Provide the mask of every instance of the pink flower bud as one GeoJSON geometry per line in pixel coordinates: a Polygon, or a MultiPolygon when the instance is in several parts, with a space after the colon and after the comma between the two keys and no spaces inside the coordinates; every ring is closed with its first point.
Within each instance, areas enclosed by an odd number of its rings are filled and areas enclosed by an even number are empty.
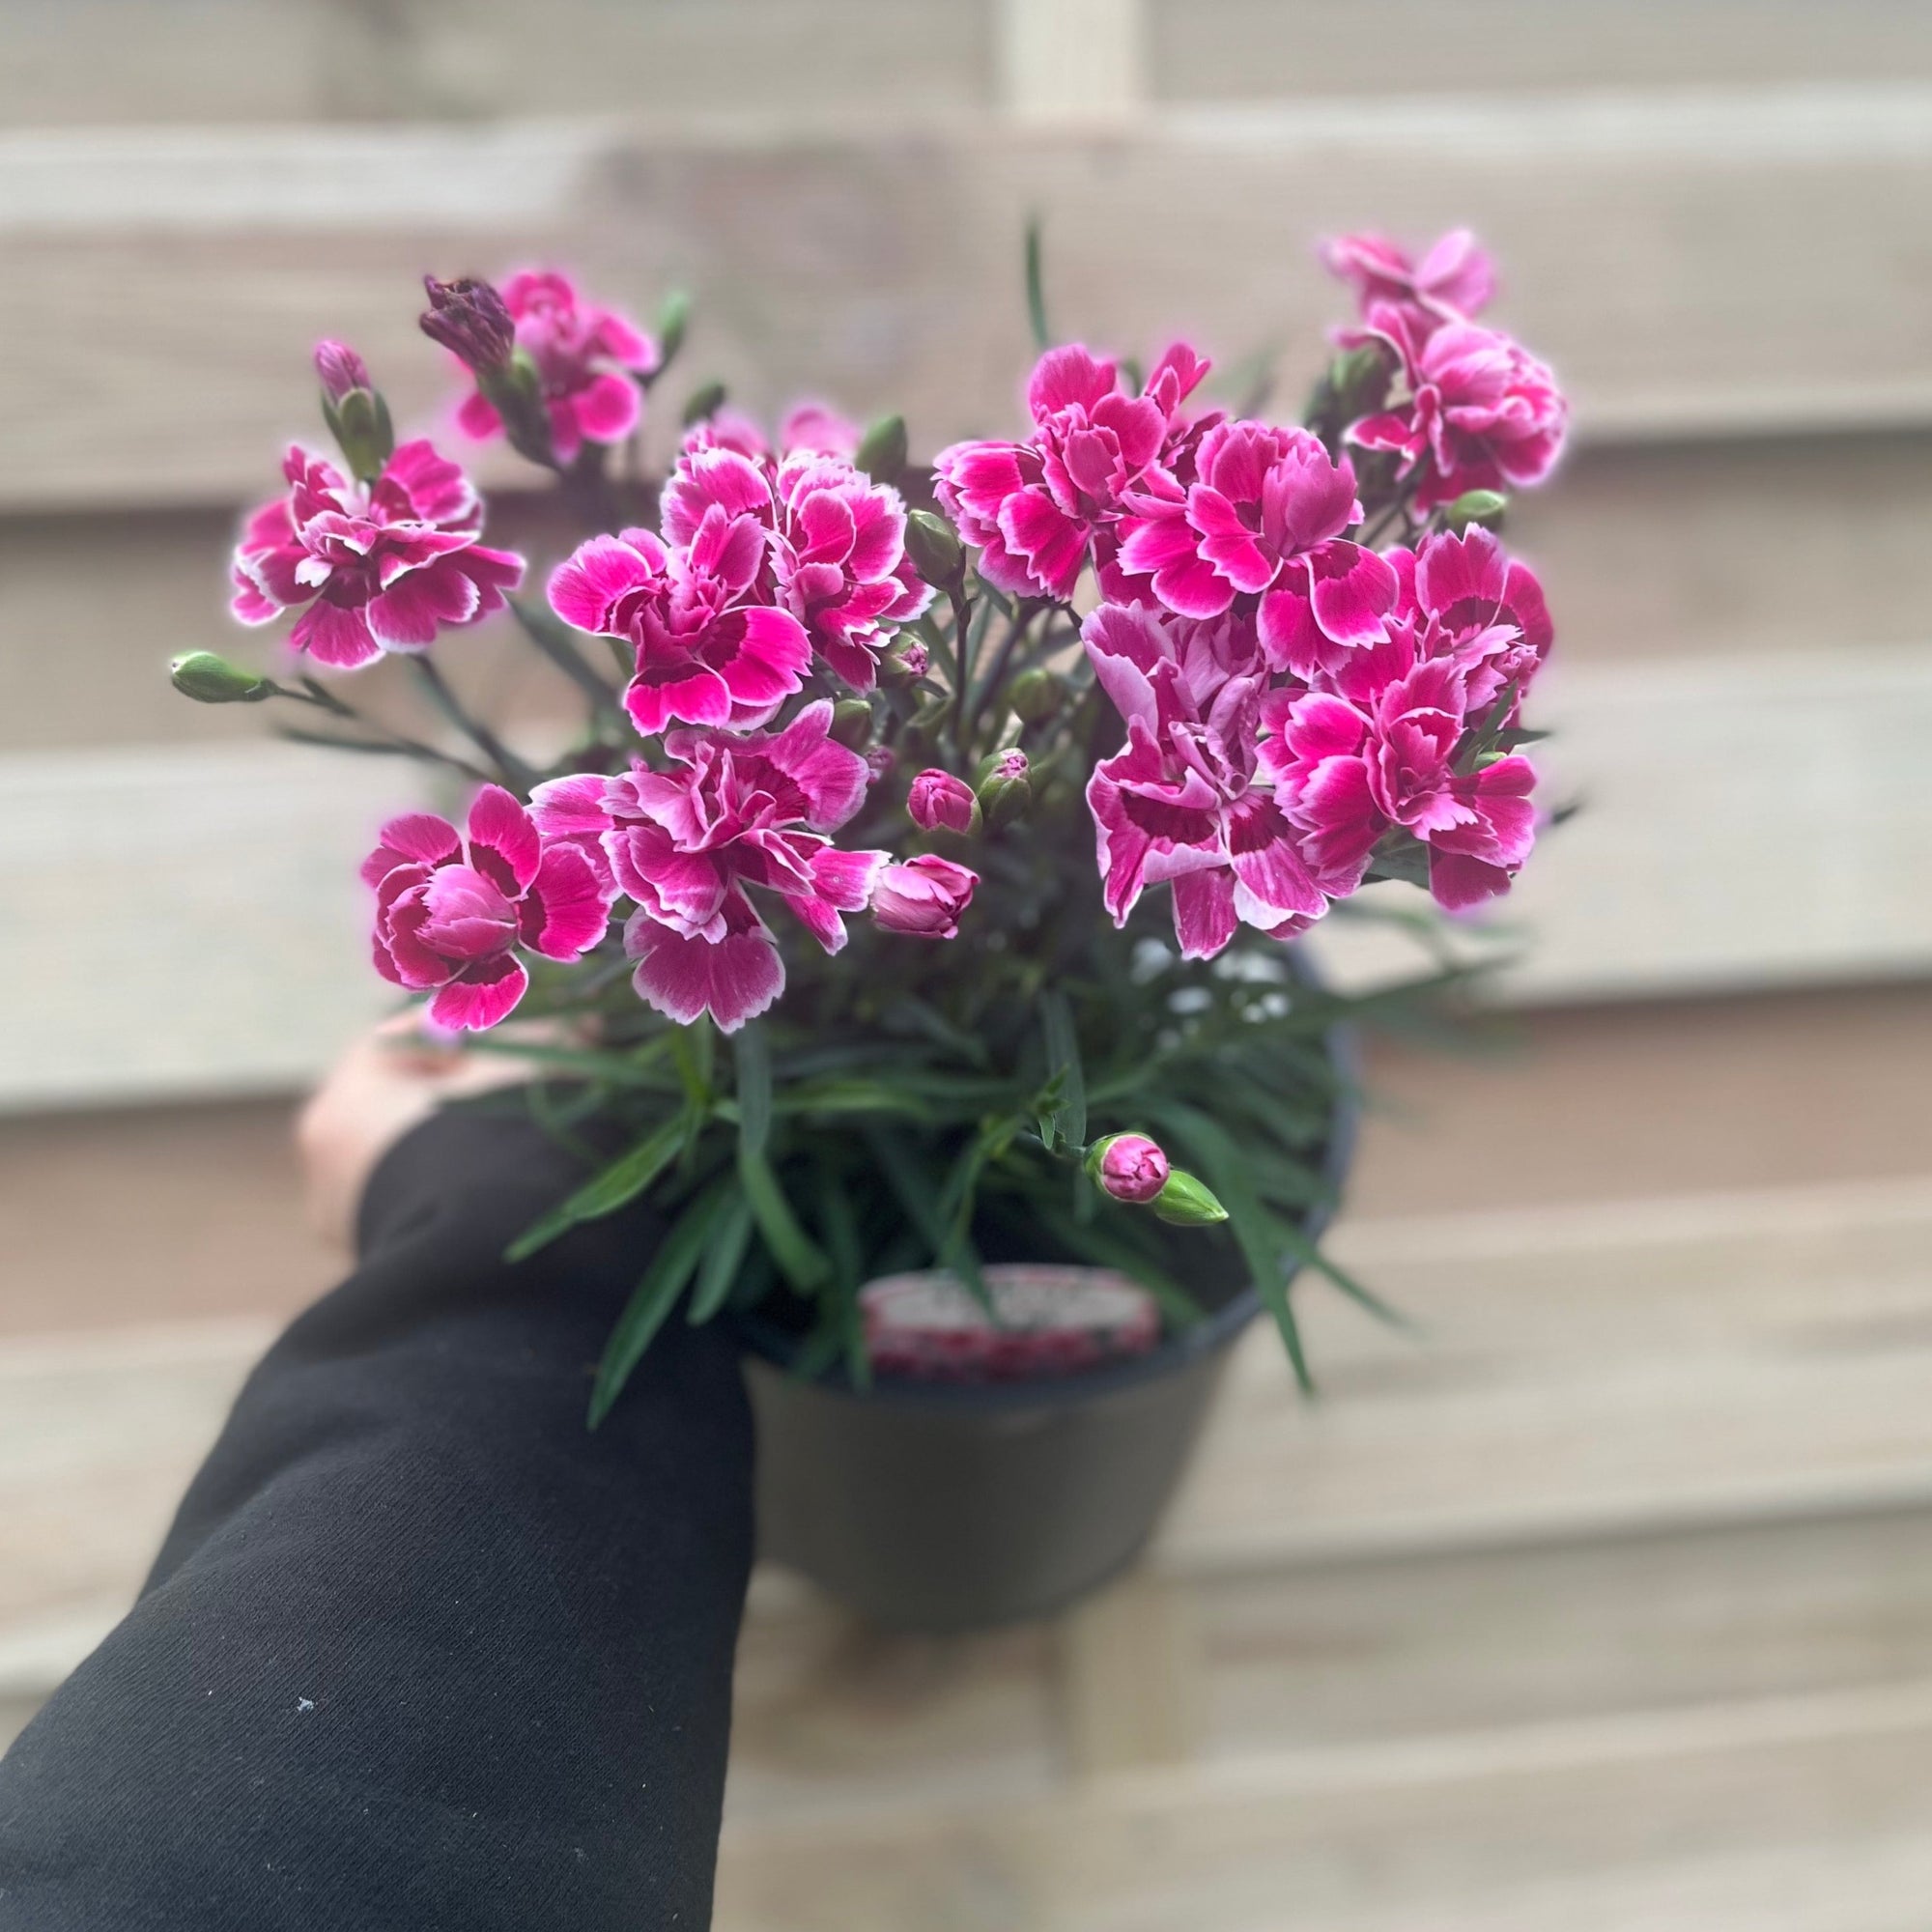
{"type": "Polygon", "coordinates": [[[871,911],[881,926],[899,934],[938,939],[957,937],[959,917],[970,903],[979,876],[969,868],[933,855],[921,855],[904,863],[885,866],[878,873],[871,899],[871,911]]]}
{"type": "Polygon", "coordinates": [[[480,374],[504,369],[516,349],[516,324],[500,293],[489,282],[468,276],[448,283],[427,274],[424,279],[431,306],[419,319],[422,332],[456,355],[470,369],[480,374]]]}
{"type": "Polygon", "coordinates": [[[980,810],[972,788],[956,777],[941,769],[931,768],[920,772],[911,782],[907,804],[909,815],[922,830],[930,831],[940,827],[967,834],[977,829],[980,810]]]}
{"type": "Polygon", "coordinates": [[[331,404],[340,405],[346,396],[356,390],[372,390],[374,386],[366,363],[353,348],[339,341],[325,340],[315,345],[314,363],[326,396],[331,404]]]}
{"type": "Polygon", "coordinates": [[[1146,1204],[1158,1196],[1169,1180],[1170,1165],[1164,1151],[1149,1137],[1133,1133],[1122,1133],[1108,1137],[1096,1149],[1089,1164],[1097,1184],[1114,1199],[1132,1204],[1146,1204]]]}

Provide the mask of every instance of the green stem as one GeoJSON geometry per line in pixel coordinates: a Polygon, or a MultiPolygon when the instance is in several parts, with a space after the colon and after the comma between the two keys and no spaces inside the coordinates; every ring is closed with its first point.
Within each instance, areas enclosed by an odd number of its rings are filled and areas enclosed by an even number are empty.
{"type": "Polygon", "coordinates": [[[969,763],[967,745],[967,699],[970,681],[969,636],[973,601],[965,597],[962,588],[954,586],[948,591],[953,621],[952,646],[954,659],[953,727],[955,753],[963,776],[970,776],[966,769],[969,763]]]}
{"type": "Polygon", "coordinates": [[[438,707],[454,726],[465,733],[497,769],[498,776],[514,790],[526,791],[536,774],[515,756],[488,725],[470,716],[427,652],[410,657],[420,678],[438,707]]]}

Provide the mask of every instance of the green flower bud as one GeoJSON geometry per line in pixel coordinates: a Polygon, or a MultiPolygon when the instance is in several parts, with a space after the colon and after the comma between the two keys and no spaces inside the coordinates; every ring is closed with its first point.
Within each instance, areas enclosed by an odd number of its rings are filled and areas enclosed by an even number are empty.
{"type": "Polygon", "coordinates": [[[905,539],[906,553],[922,579],[938,589],[957,583],[964,569],[965,550],[952,524],[942,516],[920,508],[908,513],[905,539]]]}
{"type": "Polygon", "coordinates": [[[1015,822],[1028,809],[1032,800],[1030,770],[1026,754],[1016,750],[992,754],[980,763],[976,793],[988,826],[995,830],[1015,822]]]}
{"type": "Polygon", "coordinates": [[[924,641],[916,636],[900,636],[880,665],[880,677],[885,682],[897,685],[911,684],[925,676],[930,667],[930,653],[924,641]]]}
{"type": "Polygon", "coordinates": [[[394,450],[394,434],[386,402],[379,392],[359,387],[349,390],[336,400],[324,391],[322,406],[325,418],[354,476],[366,483],[378,477],[394,450]]]}
{"type": "Polygon", "coordinates": [[[171,683],[181,694],[200,703],[258,702],[274,696],[277,688],[273,681],[234,665],[213,652],[195,651],[174,659],[169,666],[171,683]]]}
{"type": "Polygon", "coordinates": [[[685,403],[681,417],[682,425],[688,428],[714,415],[725,403],[727,392],[723,381],[713,381],[695,390],[685,403]]]}
{"type": "Polygon", "coordinates": [[[851,751],[861,751],[868,744],[872,736],[874,721],[871,703],[862,698],[847,698],[835,703],[829,736],[851,751]]]}
{"type": "Polygon", "coordinates": [[[906,426],[901,415],[890,414],[877,420],[867,431],[854,457],[855,466],[878,482],[895,483],[906,468],[908,453],[906,426]]]}
{"type": "Polygon", "coordinates": [[[1152,1205],[1156,1215],[1163,1221],[1176,1226],[1205,1226],[1228,1220],[1227,1211],[1212,1192],[1197,1178],[1183,1170],[1173,1169],[1152,1205]]]}
{"type": "Polygon", "coordinates": [[[1042,666],[1034,666],[1020,673],[1009,685],[1008,696],[1011,710],[1026,724],[1044,723],[1059,710],[1065,695],[1065,688],[1059,676],[1042,666]]]}
{"type": "Polygon", "coordinates": [[[655,329],[660,358],[658,367],[660,371],[670,363],[682,347],[688,327],[691,304],[689,293],[682,289],[674,289],[668,294],[660,307],[655,323],[655,329]]]}
{"type": "Polygon", "coordinates": [[[1492,531],[1501,529],[1509,498],[1502,493],[1488,489],[1476,489],[1464,493],[1452,501],[1444,512],[1447,528],[1460,536],[1473,524],[1492,531]]]}

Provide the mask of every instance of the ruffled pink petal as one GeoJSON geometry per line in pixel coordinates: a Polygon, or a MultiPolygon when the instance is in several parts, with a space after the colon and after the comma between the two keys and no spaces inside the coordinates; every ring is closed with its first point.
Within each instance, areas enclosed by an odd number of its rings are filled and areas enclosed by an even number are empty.
{"type": "Polygon", "coordinates": [[[544,781],[533,789],[528,811],[540,834],[547,839],[578,835],[601,835],[612,822],[609,797],[611,781],[603,774],[583,773],[544,781]]]}
{"type": "Polygon", "coordinates": [[[476,440],[486,440],[499,434],[502,429],[501,419],[497,410],[480,391],[471,391],[460,404],[456,412],[457,423],[464,433],[476,440]]]}
{"type": "MultiPolygon", "coordinates": [[[[436,641],[441,606],[446,600],[439,591],[439,573],[427,569],[405,575],[363,606],[369,633],[384,650],[403,651],[421,650],[436,641]]],[[[473,611],[477,599],[474,585],[458,572],[447,573],[468,591],[468,609],[473,611]]]]}
{"type": "Polygon", "coordinates": [[[1235,900],[1235,874],[1220,867],[1200,870],[1176,878],[1172,885],[1174,925],[1182,957],[1194,960],[1215,957],[1233,939],[1237,923],[1235,900]]]}
{"type": "Polygon", "coordinates": [[[458,465],[440,454],[428,440],[420,439],[399,445],[384,466],[379,486],[402,492],[413,515],[435,525],[447,526],[469,523],[480,517],[480,497],[458,465]]]}
{"type": "Polygon", "coordinates": [[[890,854],[877,850],[851,851],[828,845],[819,849],[812,857],[810,870],[812,886],[821,898],[841,912],[857,912],[866,909],[880,868],[889,861],[890,854]]]}
{"type": "Polygon", "coordinates": [[[784,990],[784,968],[772,934],[753,914],[751,924],[732,931],[716,943],[681,935],[640,914],[634,916],[625,931],[626,952],[638,962],[633,982],[638,994],[653,1009],[678,1024],[689,1024],[708,1010],[721,1031],[729,1034],[769,1008],[784,990]]]}
{"type": "Polygon", "coordinates": [[[470,807],[466,828],[470,864],[494,879],[506,895],[514,898],[527,889],[537,872],[542,851],[540,836],[531,816],[513,795],[498,785],[487,784],[478,791],[470,807]]]}
{"type": "Polygon", "coordinates": [[[1044,593],[1064,599],[1071,594],[1086,555],[1090,526],[1083,521],[1068,517],[1043,488],[1027,488],[1016,493],[1002,506],[997,523],[1009,552],[1026,558],[1035,581],[1044,593]]]}
{"type": "Polygon", "coordinates": [[[1429,882],[1432,897],[1446,911],[1458,912],[1467,910],[1509,892],[1513,876],[1507,869],[1466,855],[1432,849],[1429,869],[1429,882]]]}
{"type": "Polygon", "coordinates": [[[715,627],[720,642],[715,652],[706,646],[737,705],[753,707],[774,704],[800,689],[810,664],[811,644],[803,625],[789,612],[762,605],[728,613],[715,627]]]}
{"type": "Polygon", "coordinates": [[[525,968],[508,952],[473,963],[435,993],[428,1007],[429,1017],[437,1025],[454,1031],[483,1031],[497,1025],[515,1009],[527,988],[528,980],[525,968]]]}
{"type": "Polygon", "coordinates": [[[1352,645],[1371,643],[1384,635],[1386,616],[1394,607],[1399,588],[1397,574],[1386,558],[1361,546],[1339,539],[1317,544],[1301,561],[1307,572],[1314,618],[1323,635],[1338,644],[1352,645]]]}
{"type": "Polygon", "coordinates": [[[674,721],[716,725],[727,724],[732,719],[732,692],[723,676],[706,666],[693,664],[660,673],[634,678],[624,692],[625,710],[640,734],[647,737],[659,736],[674,721]]]}
{"type": "Polygon", "coordinates": [[[556,844],[546,849],[532,883],[520,908],[519,928],[522,943],[547,957],[567,962],[579,958],[603,938],[610,923],[610,902],[598,873],[582,853],[570,845],[556,844]]]}
{"type": "Polygon", "coordinates": [[[434,867],[456,858],[462,847],[456,828],[440,816],[428,813],[410,813],[391,818],[380,829],[377,848],[363,864],[359,874],[366,884],[377,885],[393,869],[402,866],[434,867]]]}
{"type": "Polygon", "coordinates": [[[661,353],[656,341],[617,311],[606,309],[599,314],[595,329],[596,345],[603,355],[626,367],[643,374],[653,373],[661,364],[661,353]]]}
{"type": "Polygon", "coordinates": [[[526,568],[525,559],[517,554],[473,544],[448,560],[448,569],[462,573],[477,586],[479,596],[469,619],[450,621],[470,621],[503,608],[507,591],[514,590],[522,583],[526,568]]]}
{"type": "Polygon", "coordinates": [[[673,544],[694,545],[709,509],[721,509],[727,521],[747,516],[770,518],[773,500],[771,484],[761,467],[732,448],[713,447],[683,457],[665,486],[662,498],[663,530],[673,544]]]}
{"type": "Polygon", "coordinates": [[[607,372],[594,377],[584,387],[575,392],[572,400],[581,436],[589,441],[607,444],[620,442],[638,427],[642,415],[641,395],[637,384],[628,377],[607,372]]]}
{"type": "Polygon", "coordinates": [[[649,551],[642,551],[627,538],[599,534],[582,544],[551,575],[547,594],[553,611],[578,629],[594,634],[621,635],[612,623],[615,605],[629,593],[652,588],[663,582],[665,558],[654,537],[649,551]]]}
{"type": "Polygon", "coordinates": [[[307,653],[320,663],[338,668],[354,668],[369,664],[383,653],[365,619],[363,608],[341,607],[321,599],[309,605],[291,629],[289,642],[296,651],[307,653]]]}
{"type": "Polygon", "coordinates": [[[1061,410],[1074,406],[1090,411],[1116,387],[1118,371],[1115,362],[1099,360],[1086,347],[1075,344],[1049,349],[1037,364],[1028,384],[1027,406],[1037,422],[1061,410]]]}
{"type": "Polygon", "coordinates": [[[1318,917],[1325,908],[1325,898],[1298,854],[1291,828],[1274,803],[1252,791],[1227,814],[1228,850],[1236,881],[1261,906],[1271,909],[1274,917],[1254,922],[1268,926],[1284,916],[1318,917]]]}

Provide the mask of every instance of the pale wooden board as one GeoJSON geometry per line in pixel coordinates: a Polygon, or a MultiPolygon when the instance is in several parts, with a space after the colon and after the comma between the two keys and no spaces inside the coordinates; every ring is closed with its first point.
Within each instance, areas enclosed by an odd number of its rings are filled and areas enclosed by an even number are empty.
{"type": "Polygon", "coordinates": [[[1932,1688],[1921,1682],[1862,1692],[1262,1757],[1108,1779],[1054,1797],[935,1810],[911,1803],[848,1826],[725,1824],[716,1918],[720,1932],[858,1932],[929,1924],[986,1932],[1168,1932],[1179,1924],[1231,1932],[1388,1932],[1421,1926],[1656,1932],[1690,1926],[1739,1932],[1906,1932],[1922,1924],[1932,1822],[1932,1688]]]}
{"type": "Polygon", "coordinates": [[[397,1003],[367,960],[365,891],[355,873],[383,819],[422,800],[413,766],[285,746],[254,745],[82,754],[16,754],[0,762],[0,994],[9,1020],[0,1043],[0,1092],[14,1107],[193,1092],[274,1091],[301,1084],[361,1025],[397,1003]]]}
{"type": "Polygon", "coordinates": [[[1052,302],[1060,329],[1144,348],[1175,327],[1192,328],[1229,361],[1269,335],[1290,343],[1296,392],[1338,298],[1309,255],[1317,233],[1369,222],[1421,235],[1464,218],[1481,227],[1510,265],[1504,318],[1548,355],[1576,392],[1580,435],[1731,434],[1932,421],[1932,346],[1920,327],[1932,275],[1909,239],[1932,213],[1932,94],[1906,87],[1860,94],[1771,93],[1731,101],[1447,102],[1421,116],[1394,107],[1156,115],[1128,135],[1055,138],[963,128],[853,144],[734,135],[655,141],[580,131],[398,129],[389,160],[370,131],[319,129],[136,143],[128,136],[15,134],[0,145],[0,214],[12,265],[0,315],[18,375],[0,381],[0,505],[238,501],[254,493],[276,438],[307,419],[304,355],[322,331],[360,341],[409,418],[432,408],[447,382],[412,328],[419,271],[494,269],[536,251],[577,264],[595,286],[647,307],[673,278],[694,283],[705,301],[690,377],[720,372],[763,409],[802,390],[833,391],[860,411],[902,407],[922,448],[1009,420],[1028,353],[1017,285],[1018,234],[1030,207],[1047,218],[1052,302]],[[525,150],[539,156],[497,214],[487,184],[525,150]],[[104,290],[143,289],[142,327],[129,331],[104,290]]]}
{"type": "Polygon", "coordinates": [[[9,58],[0,69],[0,123],[38,126],[116,122],[229,123],[440,115],[628,113],[675,120],[708,112],[771,118],[888,113],[910,119],[983,102],[990,84],[990,29],[983,0],[549,0],[540,33],[516,0],[389,0],[376,8],[346,0],[173,0],[163,9],[129,0],[8,0],[0,14],[9,58]]]}
{"type": "Polygon", "coordinates": [[[1932,30],[1922,10],[1891,0],[1619,0],[1612,4],[1548,4],[1548,0],[1460,0],[1449,32],[1438,0],[1359,0],[1343,10],[1317,0],[1148,0],[1151,76],[1157,96],[1168,99],[1249,99],[1307,95],[1418,96],[1454,90],[1502,93],[1562,88],[1687,90],[1756,88],[1787,81],[1878,81],[1932,77],[1932,30]],[[1391,58],[1391,48],[1427,47],[1427,59],[1391,58]]]}

